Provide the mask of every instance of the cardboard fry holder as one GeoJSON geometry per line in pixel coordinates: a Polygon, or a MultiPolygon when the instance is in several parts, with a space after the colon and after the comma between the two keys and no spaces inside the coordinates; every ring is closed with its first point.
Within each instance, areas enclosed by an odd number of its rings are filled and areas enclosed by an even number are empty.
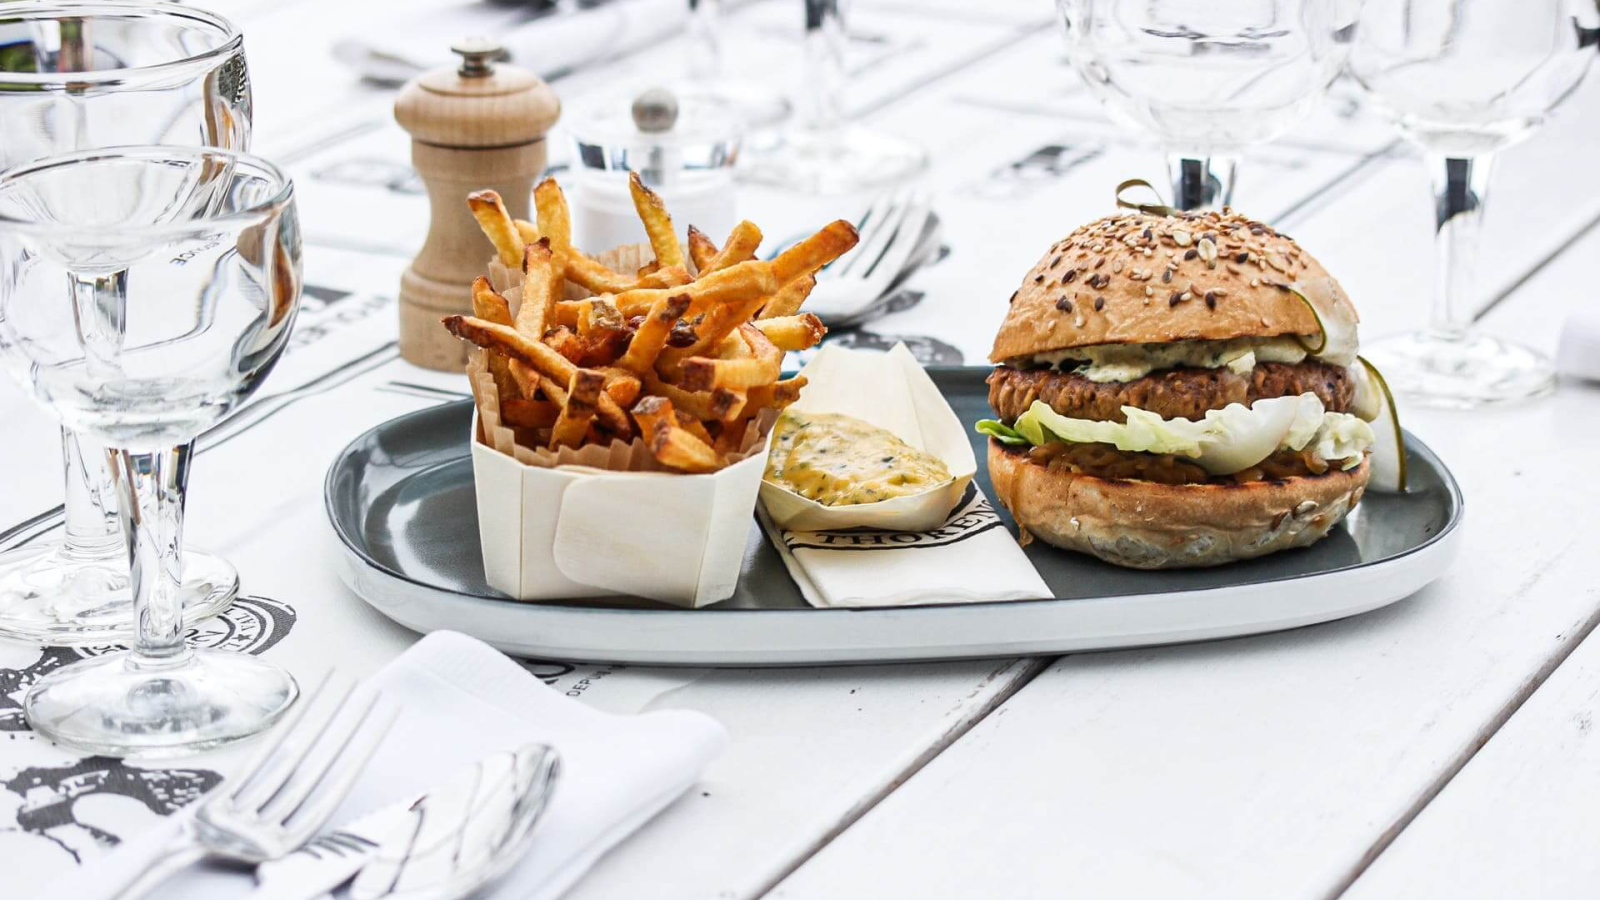
{"type": "MultiPolygon", "coordinates": [[[[663,471],[641,440],[554,450],[518,443],[516,432],[499,420],[499,399],[482,351],[472,352],[466,369],[477,406],[471,438],[481,546],[488,585],[518,600],[546,600],[631,594],[694,609],[731,597],[739,575],[766,458],[766,436],[776,416],[769,411],[749,426],[736,461],[714,473],[691,475],[663,471]]],[[[648,247],[629,246],[597,257],[618,271],[634,271],[652,258],[648,247]]],[[[521,273],[495,263],[490,265],[490,280],[515,309],[520,300],[521,273]]],[[[587,294],[569,284],[569,297],[587,294]]]]}

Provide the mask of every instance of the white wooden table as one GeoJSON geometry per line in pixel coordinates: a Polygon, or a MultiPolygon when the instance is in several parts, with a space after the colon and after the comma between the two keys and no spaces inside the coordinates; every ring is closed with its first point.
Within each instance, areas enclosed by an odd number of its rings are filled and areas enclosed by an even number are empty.
{"type": "MultiPolygon", "coordinates": [[[[1412,599],[1368,616],[1291,632],[1191,646],[1037,659],[799,670],[551,669],[552,678],[608,708],[694,707],[724,722],[734,742],[699,786],[604,859],[570,896],[654,898],[1071,896],[1304,898],[1592,896],[1600,879],[1600,744],[1592,724],[1600,688],[1600,599],[1591,441],[1600,440],[1600,387],[1565,381],[1555,398],[1489,413],[1410,412],[1406,422],[1453,467],[1467,496],[1466,548],[1454,572],[1412,599]]],[[[1107,124],[1066,65],[1047,3],[1016,3],[989,17],[952,2],[919,7],[861,2],[858,102],[873,124],[922,141],[934,154],[925,185],[936,194],[952,253],[912,282],[923,303],[868,326],[875,334],[928,336],[969,363],[980,363],[1014,282],[1049,242],[1110,207],[1110,187],[1123,177],[1160,175],[1155,148],[1107,124]]],[[[369,3],[224,2],[245,26],[257,100],[257,150],[287,162],[299,181],[309,283],[369,298],[362,339],[392,340],[393,311],[383,303],[426,225],[422,198],[349,182],[351,167],[404,167],[408,145],[386,116],[392,94],[356,84],[322,49],[373,16],[369,3]],[[351,203],[373,213],[341,225],[334,212],[351,203]]],[[[1422,163],[1343,86],[1303,130],[1247,159],[1238,206],[1284,227],[1339,277],[1362,311],[1368,337],[1420,324],[1430,288],[1431,219],[1422,163]]],[[[336,654],[358,674],[380,666],[416,638],[375,615],[337,583],[321,536],[320,474],[352,430],[297,439],[269,490],[249,482],[270,444],[243,439],[196,462],[190,534],[239,561],[247,593],[294,600],[297,619],[273,657],[294,668],[336,654]],[[301,565],[284,566],[248,548],[261,539],[294,546],[301,565]],[[239,526],[238,509],[271,509],[270,530],[239,526]]],[[[1592,301],[1592,262],[1600,253],[1600,189],[1590,171],[1600,135],[1600,87],[1593,78],[1545,130],[1505,155],[1496,175],[1482,267],[1490,328],[1552,351],[1563,315],[1592,301]]],[[[6,480],[0,524],[57,503],[53,429],[10,385],[0,390],[6,480]]],[[[770,0],[739,9],[727,25],[731,71],[793,72],[799,0],[770,0]]],[[[62,827],[7,823],[27,799],[0,806],[0,859],[21,864],[22,897],[70,861],[37,850],[49,838],[89,864],[106,847],[62,827]]],[[[866,198],[811,199],[750,188],[740,210],[774,235],[859,207],[866,198]]],[[[683,45],[674,42],[555,82],[568,104],[650,73],[681,68],[683,45]]],[[[384,361],[373,420],[435,401],[452,381],[384,361]]],[[[28,734],[0,732],[0,784],[14,782],[28,734]]],[[[0,675],[37,652],[0,645],[0,675]]],[[[79,800],[78,829],[102,813],[79,800]]],[[[423,3],[385,4],[396,17],[423,3]]]]}

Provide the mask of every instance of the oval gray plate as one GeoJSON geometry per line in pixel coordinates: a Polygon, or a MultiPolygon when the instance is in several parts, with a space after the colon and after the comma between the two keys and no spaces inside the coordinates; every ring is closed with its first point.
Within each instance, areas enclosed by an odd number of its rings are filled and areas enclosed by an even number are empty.
{"type": "MultiPolygon", "coordinates": [[[[484,583],[468,439],[473,405],[461,400],[398,417],[359,436],[334,460],[325,482],[326,509],[341,546],[342,577],[352,590],[384,614],[415,631],[450,629],[468,633],[512,654],[578,661],[700,665],[794,665],[1036,654],[1180,642],[1270,631],[1336,619],[1373,609],[1407,596],[1443,573],[1455,553],[1463,507],[1458,485],[1432,451],[1408,433],[1411,490],[1402,495],[1367,492],[1356,512],[1326,539],[1311,547],[1211,569],[1148,572],[1124,569],[1035,542],[1026,551],[1057,600],[872,609],[813,609],[807,605],[753,519],[741,581],[734,598],[704,609],[688,610],[628,597],[533,603],[509,599],[484,583]]],[[[968,424],[989,414],[984,367],[929,370],[960,418],[968,424]]],[[[986,472],[979,468],[978,483],[992,497],[986,472]]],[[[973,434],[975,451],[984,459],[983,437],[973,434]]]]}

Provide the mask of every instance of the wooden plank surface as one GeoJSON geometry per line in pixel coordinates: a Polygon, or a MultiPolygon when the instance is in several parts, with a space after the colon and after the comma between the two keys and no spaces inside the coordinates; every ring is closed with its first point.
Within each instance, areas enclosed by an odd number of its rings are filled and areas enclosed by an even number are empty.
{"type": "MultiPolygon", "coordinates": [[[[1600,607],[1593,585],[1593,539],[1578,529],[1553,528],[1551,523],[1588,521],[1593,495],[1573,484],[1600,432],[1600,390],[1569,383],[1553,399],[1475,414],[1411,410],[1406,421],[1453,467],[1467,495],[1466,544],[1456,570],[1409,601],[1367,616],[1289,633],[1186,647],[1073,656],[1060,660],[780,884],[771,897],[964,897],[1000,890],[1014,896],[1334,897],[1340,894],[1595,624],[1600,607]]],[[[1390,331],[1419,321],[1426,307],[1428,216],[1401,213],[1391,180],[1379,172],[1293,228],[1360,299],[1367,323],[1390,331]]],[[[1555,226],[1565,208],[1596,209],[1592,189],[1575,190],[1560,179],[1595,140],[1595,122],[1567,115],[1534,142],[1507,155],[1500,183],[1524,185],[1490,227],[1507,236],[1543,230],[1539,240],[1504,240],[1485,261],[1491,277],[1514,280],[1587,225],[1580,215],[1555,226]]],[[[1527,280],[1486,321],[1505,332],[1552,350],[1562,314],[1591,301],[1582,285],[1600,239],[1590,232],[1527,280]]],[[[1429,844],[1411,856],[1412,877],[1380,884],[1369,896],[1399,896],[1435,869],[1429,844]]]]}

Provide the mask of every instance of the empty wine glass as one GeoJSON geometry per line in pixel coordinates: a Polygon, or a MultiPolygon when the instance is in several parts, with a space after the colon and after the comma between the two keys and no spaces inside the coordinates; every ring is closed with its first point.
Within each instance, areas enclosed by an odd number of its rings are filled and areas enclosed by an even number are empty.
{"type": "Polygon", "coordinates": [[[1581,81],[1600,41],[1600,12],[1594,0],[1523,0],[1517,3],[1456,0],[1409,0],[1365,5],[1350,62],[1351,73],[1425,155],[1432,175],[1436,219],[1434,296],[1429,328],[1372,342],[1367,352],[1382,368],[1391,387],[1426,405],[1460,408],[1539,396],[1555,388],[1555,370],[1549,358],[1538,351],[1474,330],[1478,297],[1474,275],[1478,239],[1494,152],[1528,135],[1581,81]]]}
{"type": "Polygon", "coordinates": [[[783,133],[775,146],[751,157],[742,168],[743,178],[811,193],[841,193],[862,191],[911,177],[927,165],[927,155],[920,147],[894,136],[846,121],[840,104],[845,80],[844,51],[847,38],[840,0],[805,0],[805,54],[804,83],[810,92],[798,121],[783,133]]]}
{"type": "Polygon", "coordinates": [[[1154,134],[1166,148],[1175,207],[1182,209],[1217,209],[1231,203],[1238,158],[1248,146],[1269,141],[1291,129],[1317,104],[1344,64],[1359,0],[1056,0],[1072,63],[1090,90],[1116,121],[1154,134]]]}
{"type": "Polygon", "coordinates": [[[300,295],[300,244],[291,182],[276,167],[255,157],[207,148],[129,147],[61,155],[0,172],[0,364],[67,426],[107,447],[126,543],[137,625],[134,649],[65,666],[37,681],[22,700],[29,726],[46,738],[100,753],[119,755],[197,750],[245,737],[271,724],[294,700],[298,688],[289,673],[258,658],[226,650],[192,650],[183,639],[178,575],[184,569],[183,515],[192,440],[254,393],[287,344],[300,295]]]}
{"type": "MultiPolygon", "coordinates": [[[[213,14],[168,3],[136,3],[113,0],[70,0],[50,3],[0,3],[0,169],[70,151],[125,144],[175,144],[247,149],[252,105],[241,34],[228,21],[213,14]]],[[[63,428],[62,437],[65,490],[62,540],[26,540],[31,530],[0,556],[0,636],[54,644],[128,640],[133,631],[133,608],[113,483],[100,446],[63,428]]],[[[222,560],[192,549],[185,558],[183,597],[186,620],[191,622],[225,609],[239,590],[236,570],[222,560]]]]}
{"type": "Polygon", "coordinates": [[[723,64],[723,0],[688,0],[690,11],[688,27],[687,81],[672,90],[682,100],[703,100],[731,112],[747,132],[771,129],[789,117],[793,109],[787,98],[752,78],[730,77],[723,64]]]}

